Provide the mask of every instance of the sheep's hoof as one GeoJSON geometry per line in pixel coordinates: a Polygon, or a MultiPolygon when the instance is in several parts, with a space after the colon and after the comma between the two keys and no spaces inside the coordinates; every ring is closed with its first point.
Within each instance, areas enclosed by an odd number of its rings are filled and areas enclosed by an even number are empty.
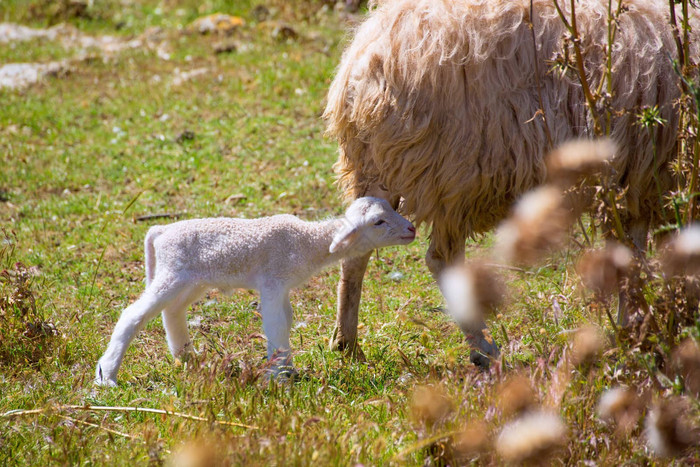
{"type": "Polygon", "coordinates": [[[499,347],[492,338],[487,339],[485,338],[480,338],[470,342],[476,347],[470,354],[470,361],[483,370],[489,370],[491,360],[499,357],[500,353],[499,347]]]}
{"type": "Polygon", "coordinates": [[[476,350],[472,350],[470,353],[470,361],[481,370],[487,370],[490,368],[491,358],[480,351],[476,350]]]}
{"type": "Polygon", "coordinates": [[[366,358],[357,340],[350,341],[345,339],[342,335],[340,335],[336,327],[330,346],[331,350],[343,352],[345,356],[360,362],[365,362],[366,358]]]}
{"type": "Polygon", "coordinates": [[[478,323],[458,323],[462,332],[473,349],[470,354],[470,361],[478,367],[484,370],[489,370],[491,360],[499,357],[500,353],[498,345],[496,344],[484,322],[478,323]]]}

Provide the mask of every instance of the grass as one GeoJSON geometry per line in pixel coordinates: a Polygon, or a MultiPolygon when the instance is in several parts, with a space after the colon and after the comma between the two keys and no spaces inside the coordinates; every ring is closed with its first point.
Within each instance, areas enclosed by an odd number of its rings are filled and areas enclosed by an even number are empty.
{"type": "MultiPolygon", "coordinates": [[[[291,342],[301,379],[290,386],[266,385],[259,379],[266,347],[254,293],[242,290],[228,297],[213,292],[190,310],[190,333],[200,354],[187,362],[172,361],[159,317],[137,336],[126,355],[117,389],[93,387],[94,368],[121,311],[143,291],[142,240],[149,226],[164,220],[137,221],[142,215],[169,214],[184,218],[215,216],[254,217],[284,212],[315,220],[342,211],[332,172],[337,145],[323,138],[322,112],[325,93],[339,59],[348,26],[341,15],[321,7],[321,2],[304,2],[296,9],[272,1],[273,20],[288,22],[299,34],[299,39],[279,42],[251,16],[254,2],[190,1],[95,2],[85,17],[62,18],[90,35],[110,34],[127,40],[158,26],[169,60],[159,58],[155,48],[127,49],[109,58],[81,61],[65,76],[52,77],[24,90],[0,90],[0,194],[0,217],[5,230],[1,260],[8,271],[19,261],[33,272],[25,286],[37,304],[26,320],[53,324],[57,335],[45,335],[41,352],[15,352],[0,361],[0,415],[12,410],[35,410],[26,414],[0,417],[0,463],[4,465],[65,464],[161,464],[181,448],[193,456],[204,456],[196,446],[209,447],[232,464],[422,464],[441,443],[421,443],[432,435],[450,433],[486,416],[492,432],[508,418],[497,410],[497,388],[512,372],[530,374],[543,401],[571,330],[590,320],[607,327],[605,316],[595,314],[572,271],[579,249],[566,250],[538,270],[503,272],[511,290],[509,302],[490,324],[504,358],[489,374],[469,364],[469,347],[456,326],[440,311],[442,299],[422,260],[428,244],[425,230],[410,247],[385,249],[371,260],[365,281],[359,331],[367,363],[349,361],[329,349],[336,304],[337,267],[327,270],[291,295],[296,320],[291,342]],[[195,17],[219,11],[243,17],[247,23],[230,38],[239,45],[236,53],[214,54],[213,45],[221,38],[184,33],[184,29],[195,17]],[[451,403],[449,415],[430,429],[415,414],[411,396],[420,384],[438,388],[451,403]],[[144,407],[168,411],[160,414],[118,410],[69,409],[65,406],[144,407]],[[179,85],[173,81],[179,72],[202,68],[207,71],[179,85]],[[175,412],[201,417],[207,421],[178,417],[175,412]],[[255,428],[224,425],[222,421],[241,423],[255,428]]],[[[636,427],[633,437],[621,438],[595,417],[595,402],[603,389],[619,383],[649,385],[650,375],[633,374],[624,353],[614,346],[590,371],[575,368],[561,407],[571,439],[560,462],[665,463],[652,458],[636,427]]],[[[78,53],[41,39],[12,48],[0,47],[0,62],[60,60],[78,53]]],[[[0,5],[1,19],[41,27],[56,22],[29,8],[42,3],[11,0],[0,5]]],[[[493,242],[490,236],[468,244],[468,256],[477,257],[493,242]]],[[[12,332],[22,339],[24,330],[1,321],[3,340],[12,332]]],[[[9,279],[1,284],[2,296],[8,296],[20,286],[9,279]]],[[[491,453],[472,462],[497,463],[491,453]]]]}

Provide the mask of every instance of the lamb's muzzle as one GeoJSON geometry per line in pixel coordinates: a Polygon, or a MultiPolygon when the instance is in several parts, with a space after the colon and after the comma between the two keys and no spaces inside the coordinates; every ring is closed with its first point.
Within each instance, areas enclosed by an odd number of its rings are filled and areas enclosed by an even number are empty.
{"type": "Polygon", "coordinates": [[[145,240],[147,286],[140,298],[124,310],[118,321],[107,349],[97,365],[96,384],[116,386],[116,376],[127,347],[141,328],[161,311],[169,347],[173,356],[179,356],[192,346],[187,332],[186,313],[188,306],[209,290],[215,288],[225,291],[240,288],[260,290],[260,310],[268,343],[268,357],[274,374],[292,369],[289,337],[293,319],[288,292],[325,267],[343,258],[361,256],[377,248],[410,243],[415,237],[415,227],[395,211],[384,199],[365,197],[353,202],[343,218],[317,222],[307,222],[290,215],[281,215],[258,219],[209,218],[183,221],[150,228],[145,240]]]}

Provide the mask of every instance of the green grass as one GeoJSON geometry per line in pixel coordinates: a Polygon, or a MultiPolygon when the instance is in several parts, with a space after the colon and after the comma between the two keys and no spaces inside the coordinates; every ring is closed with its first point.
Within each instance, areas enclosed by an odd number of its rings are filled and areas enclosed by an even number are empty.
{"type": "MultiPolygon", "coordinates": [[[[234,464],[421,464],[430,455],[415,444],[432,433],[413,415],[410,400],[416,385],[438,384],[452,401],[453,410],[436,432],[448,432],[487,416],[492,431],[507,419],[496,408],[496,389],[506,376],[519,371],[531,375],[542,400],[570,330],[590,320],[607,327],[607,320],[592,313],[573,273],[577,247],[556,256],[548,266],[528,272],[504,271],[511,293],[501,317],[491,319],[492,331],[503,351],[502,363],[491,372],[481,372],[469,363],[469,347],[456,326],[440,311],[443,301],[422,259],[428,245],[425,230],[410,247],[385,249],[372,259],[366,275],[360,318],[360,337],[367,363],[350,362],[328,348],[335,315],[338,269],[330,268],[291,295],[296,322],[291,341],[301,380],[287,386],[269,385],[255,377],[264,366],[265,342],[253,292],[240,291],[228,297],[214,292],[192,308],[188,317],[202,320],[189,331],[200,354],[184,364],[169,356],[160,318],[153,320],[129,347],[115,389],[93,387],[94,367],[122,310],[143,291],[142,243],[149,226],[162,221],[135,222],[140,215],[170,213],[185,218],[213,216],[255,217],[285,212],[313,220],[343,211],[333,178],[336,144],[324,138],[321,114],[328,84],[339,61],[347,26],[334,11],[293,15],[277,2],[277,19],[291,23],[302,38],[280,44],[250,16],[255,2],[203,1],[94,2],[90,17],[67,19],[85,33],[135,37],[150,27],[161,27],[172,58],[166,62],[149,49],[126,50],[107,60],[82,61],[66,76],[53,77],[24,90],[0,90],[0,182],[2,227],[16,233],[2,259],[4,269],[19,261],[40,271],[31,284],[40,317],[58,330],[35,362],[18,353],[0,367],[0,414],[17,409],[46,409],[40,413],[0,418],[0,465],[134,465],[162,462],[186,442],[214,443],[217,453],[234,464]],[[181,33],[196,16],[219,11],[242,16],[247,24],[231,38],[239,43],[239,51],[216,56],[211,45],[219,38],[181,33]],[[51,410],[62,405],[136,406],[156,408],[257,427],[243,428],[146,413],[51,410]],[[207,72],[177,86],[172,83],[176,72],[206,67],[207,72]],[[555,319],[551,301],[555,296],[563,313],[555,319]],[[177,139],[185,130],[195,134],[191,140],[177,139]],[[400,280],[391,280],[392,271],[404,274],[400,280]]],[[[575,370],[561,410],[570,429],[564,460],[574,465],[584,460],[623,459],[632,464],[653,462],[636,429],[634,436],[622,440],[595,418],[594,402],[602,390],[618,383],[643,381],[645,377],[626,373],[624,354],[612,352],[594,365],[594,371],[575,370]]],[[[0,50],[0,62],[57,60],[76,54],[44,39],[0,50]]],[[[51,21],[31,15],[30,2],[11,0],[0,5],[0,19],[44,27],[51,21]]],[[[468,256],[478,257],[493,243],[490,236],[468,244],[468,256]]],[[[304,2],[304,9],[319,11],[320,3],[304,2]]],[[[491,453],[473,461],[497,463],[491,453]]]]}

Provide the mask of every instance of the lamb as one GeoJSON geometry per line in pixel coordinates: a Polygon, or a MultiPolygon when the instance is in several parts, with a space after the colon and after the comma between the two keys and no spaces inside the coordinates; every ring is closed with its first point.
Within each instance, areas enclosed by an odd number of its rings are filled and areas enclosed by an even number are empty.
{"type": "MultiPolygon", "coordinates": [[[[593,127],[579,79],[565,68],[572,66],[560,52],[568,47],[566,29],[551,0],[386,0],[370,13],[347,48],[329,90],[325,113],[328,134],[339,141],[339,159],[334,167],[346,199],[367,196],[383,197],[416,223],[432,226],[426,261],[435,279],[446,266],[463,261],[465,240],[491,229],[505,216],[516,198],[546,179],[545,153],[570,139],[593,137],[593,127]],[[552,70],[555,63],[564,63],[564,71],[552,70]]],[[[649,225],[661,222],[657,183],[663,191],[671,187],[669,164],[675,152],[679,117],[675,103],[680,96],[680,80],[668,55],[677,51],[668,17],[668,2],[653,0],[625,1],[613,43],[611,95],[605,102],[612,114],[610,136],[620,149],[611,162],[619,185],[628,190],[623,221],[634,243],[644,249],[649,225]],[[636,123],[639,111],[656,106],[664,123],[651,132],[636,123]]],[[[576,15],[586,75],[594,90],[605,80],[608,0],[577,0],[576,15]]],[[[338,290],[337,322],[333,346],[363,358],[357,343],[357,324],[362,282],[369,255],[344,259],[338,290]]],[[[482,338],[483,322],[470,336],[486,355],[497,355],[497,348],[482,338]]],[[[559,1],[564,15],[571,21],[570,1],[559,1]]],[[[690,41],[691,64],[698,59],[695,39],[690,41]]],[[[691,36],[698,30],[694,17],[691,36]]]]}
{"type": "Polygon", "coordinates": [[[364,197],[356,200],[349,206],[344,217],[318,222],[307,222],[290,215],[280,215],[257,219],[210,218],[181,221],[169,225],[151,227],[145,238],[146,289],[139,299],[124,310],[116,325],[107,349],[99,361],[96,370],[96,384],[114,386],[119,368],[126,349],[137,333],[158,311],[162,313],[169,348],[173,356],[181,356],[191,345],[187,331],[186,308],[208,290],[216,288],[225,292],[237,288],[250,288],[260,291],[260,309],[268,345],[267,357],[272,364],[271,373],[276,376],[283,372],[292,372],[289,336],[293,320],[289,292],[325,267],[343,258],[363,255],[377,248],[410,243],[415,237],[415,227],[402,217],[383,199],[364,197]]]}

